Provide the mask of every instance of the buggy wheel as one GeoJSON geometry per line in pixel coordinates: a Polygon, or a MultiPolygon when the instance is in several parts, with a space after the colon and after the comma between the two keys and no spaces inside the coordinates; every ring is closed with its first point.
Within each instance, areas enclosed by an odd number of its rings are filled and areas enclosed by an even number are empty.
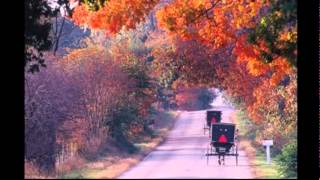
{"type": "Polygon", "coordinates": [[[238,154],[236,154],[236,166],[238,166],[238,154]]]}
{"type": "Polygon", "coordinates": [[[238,165],[238,147],[236,145],[236,165],[238,165]]]}
{"type": "Polygon", "coordinates": [[[209,159],[210,147],[207,146],[207,153],[206,154],[207,158],[206,156],[207,160],[207,166],[209,162],[209,159]]]}
{"type": "Polygon", "coordinates": [[[225,165],[225,156],[223,154],[223,165],[225,165]]]}

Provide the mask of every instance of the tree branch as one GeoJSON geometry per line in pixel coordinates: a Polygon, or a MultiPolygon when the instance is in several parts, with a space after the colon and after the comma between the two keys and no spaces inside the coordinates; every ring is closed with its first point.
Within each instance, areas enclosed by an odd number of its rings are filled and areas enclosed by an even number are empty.
{"type": "Polygon", "coordinates": [[[193,23],[201,17],[205,15],[207,16],[208,14],[207,13],[213,9],[215,6],[216,8],[216,5],[222,0],[219,0],[215,2],[216,3],[211,2],[212,6],[210,8],[203,11],[190,22],[193,23]]]}

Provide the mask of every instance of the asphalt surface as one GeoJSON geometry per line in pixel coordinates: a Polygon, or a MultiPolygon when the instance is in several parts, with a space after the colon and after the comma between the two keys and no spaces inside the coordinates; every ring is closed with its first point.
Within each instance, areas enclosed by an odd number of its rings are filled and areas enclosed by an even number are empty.
{"type": "MultiPolygon", "coordinates": [[[[247,179],[253,178],[247,156],[244,151],[239,150],[238,166],[236,166],[236,160],[235,156],[225,156],[225,165],[218,165],[218,156],[210,156],[208,165],[205,154],[209,143],[208,131],[204,136],[204,131],[203,129],[206,117],[206,110],[201,111],[183,111],[180,116],[174,127],[163,144],[159,146],[139,163],[117,178],[122,179],[143,179],[160,178],[165,179],[170,178],[193,178],[249,178],[247,179]]],[[[213,106],[212,110],[222,110],[222,122],[230,122],[229,115],[235,109],[224,103],[220,95],[212,104],[213,106]]]]}

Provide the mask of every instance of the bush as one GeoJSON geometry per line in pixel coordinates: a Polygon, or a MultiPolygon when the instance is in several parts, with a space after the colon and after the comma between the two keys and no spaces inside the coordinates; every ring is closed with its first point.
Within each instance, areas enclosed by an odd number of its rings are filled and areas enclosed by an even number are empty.
{"type": "Polygon", "coordinates": [[[240,135],[245,137],[249,139],[250,140],[255,141],[257,135],[258,127],[249,119],[244,111],[240,111],[237,115],[240,120],[239,123],[240,135]]]}
{"type": "Polygon", "coordinates": [[[295,140],[285,145],[281,152],[275,159],[276,162],[279,166],[279,171],[283,177],[284,176],[286,178],[293,178],[297,177],[297,144],[296,140],[295,140]]]}
{"type": "Polygon", "coordinates": [[[60,175],[67,174],[69,172],[73,171],[77,169],[80,169],[84,167],[86,163],[86,160],[77,155],[57,165],[56,170],[58,176],[60,175]]]}
{"type": "Polygon", "coordinates": [[[71,89],[65,85],[69,82],[64,78],[64,74],[51,66],[51,61],[46,61],[49,67],[40,71],[40,72],[34,74],[26,73],[25,76],[25,150],[25,159],[31,162],[35,163],[35,165],[39,167],[40,171],[48,175],[54,172],[56,159],[56,155],[60,152],[56,142],[57,129],[67,116],[67,112],[72,104],[72,98],[65,98],[65,94],[71,89]],[[65,99],[70,99],[69,103],[65,99]]]}

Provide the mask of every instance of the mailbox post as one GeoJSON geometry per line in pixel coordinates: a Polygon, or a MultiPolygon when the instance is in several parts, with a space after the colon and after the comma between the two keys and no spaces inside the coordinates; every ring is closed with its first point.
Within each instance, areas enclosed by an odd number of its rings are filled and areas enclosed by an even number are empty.
{"type": "Polygon", "coordinates": [[[273,144],[273,140],[263,140],[262,143],[265,147],[266,145],[266,154],[267,164],[270,164],[271,160],[270,153],[270,146],[274,145],[273,144]]]}

